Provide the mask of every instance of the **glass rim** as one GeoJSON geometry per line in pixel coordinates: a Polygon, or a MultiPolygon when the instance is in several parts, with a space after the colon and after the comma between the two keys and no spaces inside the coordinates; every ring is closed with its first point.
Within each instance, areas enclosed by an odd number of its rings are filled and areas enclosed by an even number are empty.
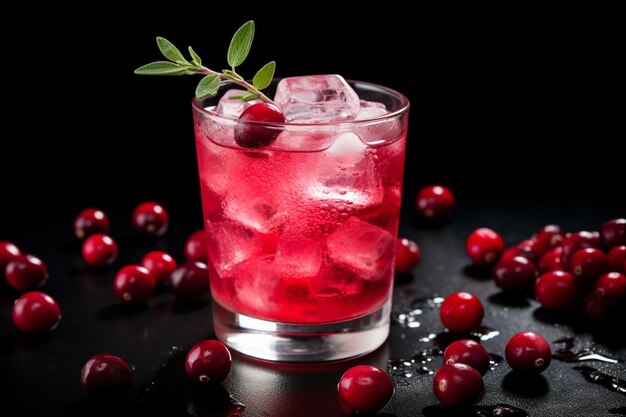
{"type": "MultiPolygon", "coordinates": [[[[398,98],[401,104],[400,108],[392,112],[376,117],[357,120],[351,120],[316,123],[300,123],[278,122],[270,122],[243,120],[230,116],[221,114],[205,109],[202,105],[203,100],[196,97],[192,98],[192,108],[199,113],[230,123],[237,123],[254,126],[261,126],[281,128],[293,128],[296,130],[325,130],[331,127],[334,129],[360,125],[381,123],[398,117],[407,112],[410,107],[410,103],[407,97],[403,94],[391,88],[369,82],[348,79],[347,82],[355,86],[363,85],[372,90],[381,90],[385,93],[389,94],[398,98]]],[[[230,81],[221,81],[220,87],[231,85],[238,85],[230,81]]],[[[276,78],[272,81],[278,81],[283,78],[276,78]]]]}

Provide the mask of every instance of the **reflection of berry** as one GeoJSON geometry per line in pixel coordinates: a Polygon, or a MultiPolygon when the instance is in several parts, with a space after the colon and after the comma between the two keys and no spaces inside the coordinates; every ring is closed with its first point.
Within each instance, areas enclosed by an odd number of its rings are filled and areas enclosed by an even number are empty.
{"type": "Polygon", "coordinates": [[[161,236],[167,231],[169,224],[169,216],[164,207],[157,203],[153,202],[145,202],[138,205],[135,209],[132,216],[132,222],[135,229],[142,233],[153,236],[161,236]]]}
{"type": "Polygon", "coordinates": [[[94,234],[105,234],[109,233],[110,225],[109,220],[105,213],[101,210],[93,208],[89,208],[80,212],[77,216],[74,222],[74,233],[78,239],[83,239],[94,234]]]}
{"type": "Polygon", "coordinates": [[[34,334],[45,333],[54,329],[59,323],[61,319],[61,315],[59,307],[56,301],[51,297],[45,293],[33,291],[24,294],[16,300],[13,306],[12,314],[13,322],[22,332],[34,334]]]}
{"type": "Polygon", "coordinates": [[[526,373],[541,373],[549,366],[551,359],[551,350],[548,344],[544,338],[537,334],[532,332],[524,332],[514,335],[508,342],[505,349],[506,359],[512,369],[526,373]]]}
{"type": "Polygon", "coordinates": [[[559,310],[567,309],[573,305],[576,300],[577,292],[576,286],[573,278],[571,274],[563,271],[551,271],[540,276],[535,283],[535,297],[543,306],[550,309],[559,310]]]}
{"type": "Polygon", "coordinates": [[[493,277],[496,284],[505,291],[517,291],[532,288],[533,285],[537,276],[537,272],[534,264],[524,257],[516,257],[514,258],[500,261],[493,269],[493,277]]]}
{"type": "Polygon", "coordinates": [[[92,357],[84,364],[81,374],[81,383],[84,389],[90,394],[101,395],[121,393],[130,387],[132,375],[129,365],[120,357],[108,354],[99,354],[92,357]]]}
{"type": "Polygon", "coordinates": [[[504,242],[498,233],[488,228],[479,228],[470,234],[466,242],[466,251],[469,257],[474,264],[480,267],[484,267],[495,264],[499,260],[503,253],[504,249],[504,242]]]}
{"type": "Polygon", "coordinates": [[[48,272],[46,267],[40,259],[31,255],[20,255],[6,265],[5,273],[8,284],[15,289],[19,291],[23,291],[32,290],[43,285],[48,279],[48,272]]]}
{"type": "Polygon", "coordinates": [[[90,235],[83,243],[82,248],[82,254],[85,261],[88,265],[99,267],[109,265],[114,262],[118,254],[118,247],[114,240],[109,236],[101,234],[90,235]]]}
{"type": "Polygon", "coordinates": [[[166,282],[171,274],[177,267],[176,261],[167,253],[162,251],[151,251],[144,256],[141,261],[141,265],[147,269],[150,272],[157,283],[162,283],[166,282]]]}
{"type": "Polygon", "coordinates": [[[381,370],[375,367],[366,365],[358,365],[347,370],[340,379],[338,386],[338,390],[340,398],[345,405],[358,412],[371,413],[378,411],[386,405],[392,397],[394,390],[394,386],[392,381],[388,374],[381,370]]]}
{"type": "Polygon", "coordinates": [[[442,363],[447,364],[462,363],[470,366],[477,370],[482,376],[486,373],[489,367],[490,361],[489,355],[485,348],[479,343],[470,339],[463,339],[451,343],[445,350],[442,363]]]}
{"type": "Polygon", "coordinates": [[[285,116],[279,108],[272,104],[263,102],[251,105],[244,110],[238,118],[244,123],[238,123],[235,128],[235,142],[239,145],[245,148],[257,148],[269,145],[277,138],[281,131],[280,126],[265,126],[260,123],[246,123],[248,122],[279,123],[285,123],[285,116]]]}
{"type": "Polygon", "coordinates": [[[192,347],[187,354],[185,362],[185,371],[190,379],[204,383],[213,382],[220,382],[225,379],[230,370],[232,360],[231,355],[227,347],[222,343],[216,340],[203,340],[192,347]]]}
{"type": "Polygon", "coordinates": [[[418,246],[414,241],[404,238],[398,238],[396,247],[395,272],[403,274],[410,273],[412,269],[418,265],[420,261],[420,250],[418,246]]]}
{"type": "Polygon", "coordinates": [[[184,251],[185,259],[189,262],[198,262],[207,263],[207,236],[205,231],[201,230],[197,230],[190,235],[187,239],[184,246],[184,251]]]}
{"type": "Polygon", "coordinates": [[[439,185],[430,185],[421,189],[416,196],[416,205],[418,212],[422,217],[435,220],[438,219],[444,219],[450,216],[454,208],[455,200],[453,193],[447,187],[439,185]]]}
{"type": "Polygon", "coordinates": [[[150,295],[154,292],[155,286],[155,280],[151,273],[144,267],[137,265],[129,265],[124,267],[116,274],[113,285],[114,291],[118,299],[124,303],[144,303],[150,295]]]}
{"type": "Polygon", "coordinates": [[[457,333],[468,333],[477,328],[480,324],[484,315],[484,309],[480,300],[473,295],[467,292],[457,292],[446,297],[441,306],[440,311],[440,318],[443,325],[452,332],[457,333]]]}
{"type": "Polygon", "coordinates": [[[445,364],[434,374],[433,385],[435,395],[442,404],[448,406],[458,406],[470,404],[478,399],[484,390],[484,383],[482,377],[478,371],[470,366],[459,363],[453,364],[445,364]]]}

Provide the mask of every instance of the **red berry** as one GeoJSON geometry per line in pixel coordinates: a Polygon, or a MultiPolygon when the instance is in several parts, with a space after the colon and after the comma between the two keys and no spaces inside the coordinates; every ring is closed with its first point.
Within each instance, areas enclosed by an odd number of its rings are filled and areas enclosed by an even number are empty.
{"type": "Polygon", "coordinates": [[[588,294],[585,300],[585,314],[588,320],[593,321],[599,321],[603,320],[606,316],[609,308],[609,304],[603,300],[597,298],[593,292],[588,294]]]}
{"type": "Polygon", "coordinates": [[[536,259],[536,257],[532,250],[527,246],[521,246],[517,245],[519,246],[514,246],[509,248],[505,251],[500,259],[500,261],[504,260],[508,260],[519,256],[523,257],[534,263],[536,259]]]}
{"type": "Polygon", "coordinates": [[[488,228],[479,228],[470,234],[466,242],[466,252],[474,264],[480,267],[485,267],[496,263],[502,255],[504,250],[504,242],[498,233],[488,228]]]}
{"type": "Polygon", "coordinates": [[[562,247],[557,247],[544,254],[541,258],[538,265],[539,272],[543,273],[556,270],[566,270],[564,262],[563,251],[562,247]]]}
{"type": "Polygon", "coordinates": [[[280,109],[272,104],[263,102],[251,105],[244,110],[239,117],[239,122],[235,127],[234,137],[237,144],[245,148],[257,148],[269,145],[275,140],[282,130],[281,126],[286,120],[284,115],[280,109]]]}
{"type": "Polygon", "coordinates": [[[42,292],[33,291],[24,294],[14,302],[12,313],[12,318],[14,323],[20,331],[33,334],[44,333],[48,332],[56,328],[61,319],[61,313],[57,302],[50,296],[42,292]]]}
{"type": "Polygon", "coordinates": [[[164,207],[157,203],[153,202],[145,202],[138,205],[135,209],[132,216],[132,221],[134,228],[138,231],[147,235],[156,236],[162,236],[167,231],[169,224],[169,216],[164,207]]]}
{"type": "Polygon", "coordinates": [[[540,252],[539,254],[537,245],[535,241],[530,239],[528,239],[521,242],[517,245],[520,248],[524,249],[529,250],[534,254],[536,258],[541,256],[540,252]]]}
{"type": "Polygon", "coordinates": [[[114,240],[109,236],[101,234],[90,235],[83,243],[82,248],[82,254],[85,261],[88,265],[99,267],[109,265],[114,262],[118,254],[118,247],[114,240]]]}
{"type": "Polygon", "coordinates": [[[421,255],[419,247],[416,242],[405,238],[398,238],[396,246],[395,271],[396,273],[405,274],[410,273],[414,267],[418,265],[420,261],[421,255]]]}
{"type": "Polygon", "coordinates": [[[210,283],[207,265],[199,262],[189,262],[177,268],[170,276],[168,282],[168,286],[171,292],[178,298],[193,300],[199,300],[210,292],[210,283]]]}
{"type": "Polygon", "coordinates": [[[598,249],[592,248],[586,248],[576,251],[571,257],[569,270],[573,275],[577,283],[581,285],[593,284],[597,278],[608,270],[608,258],[603,252],[598,249]]]}
{"type": "Polygon", "coordinates": [[[515,335],[508,341],[505,350],[505,357],[511,368],[517,371],[527,373],[541,373],[549,366],[551,359],[551,350],[549,345],[544,338],[537,334],[532,332],[523,332],[515,335]]]}
{"type": "Polygon", "coordinates": [[[187,354],[185,362],[185,370],[188,377],[192,380],[204,383],[211,382],[221,382],[226,378],[231,368],[232,357],[228,349],[223,343],[216,340],[203,340],[192,347],[187,354]]]}
{"type": "Polygon", "coordinates": [[[539,257],[561,244],[564,238],[564,234],[560,226],[556,225],[546,225],[541,229],[534,235],[532,240],[535,242],[534,247],[534,251],[539,257]]]}
{"type": "Polygon", "coordinates": [[[7,241],[0,241],[0,273],[2,273],[9,262],[17,258],[22,252],[12,243],[7,241]]]}
{"type": "Polygon", "coordinates": [[[622,218],[611,220],[603,224],[600,228],[600,238],[602,246],[608,249],[613,247],[622,245],[626,245],[626,219],[622,218]]]}
{"type": "Polygon", "coordinates": [[[157,284],[166,282],[171,274],[177,267],[177,263],[168,253],[161,251],[151,251],[144,256],[141,261],[141,266],[145,267],[152,275],[157,284]]]}
{"type": "Polygon", "coordinates": [[[433,386],[435,395],[440,402],[446,406],[457,406],[466,405],[478,400],[484,389],[484,382],[479,372],[470,366],[459,363],[453,364],[446,364],[436,371],[433,381],[433,386]]]}
{"type": "Polygon", "coordinates": [[[394,385],[389,375],[383,371],[375,367],[367,365],[358,365],[347,370],[342,376],[338,384],[338,390],[341,401],[346,405],[357,412],[370,413],[376,412],[385,406],[394,394],[394,385]]]}
{"type": "Polygon", "coordinates": [[[115,276],[113,286],[115,294],[119,300],[125,303],[143,303],[155,291],[155,280],[151,273],[144,267],[137,265],[129,265],[122,268],[115,276]]]}
{"type": "Polygon", "coordinates": [[[422,188],[418,193],[416,197],[416,205],[418,213],[423,217],[427,219],[439,220],[447,218],[451,215],[455,205],[455,199],[451,190],[444,186],[438,185],[430,185],[422,188]]]}
{"type": "Polygon", "coordinates": [[[566,265],[569,265],[572,255],[578,250],[586,248],[595,248],[599,246],[600,241],[598,232],[580,231],[582,232],[573,233],[565,236],[562,243],[564,260],[566,265]]]}
{"type": "Polygon", "coordinates": [[[207,263],[207,236],[206,232],[202,230],[199,230],[192,233],[188,238],[185,243],[184,250],[185,259],[189,262],[198,262],[207,263]]]}
{"type": "Polygon", "coordinates": [[[571,274],[563,271],[552,271],[546,273],[539,277],[535,283],[535,297],[545,308],[556,310],[563,310],[572,306],[576,300],[577,290],[574,280],[571,274]]]}
{"type": "Polygon", "coordinates": [[[117,356],[108,354],[97,354],[90,358],[84,365],[81,372],[81,383],[86,392],[92,395],[107,395],[118,394],[126,390],[130,387],[132,376],[132,372],[130,367],[124,360],[117,356]]]}
{"type": "Polygon", "coordinates": [[[626,273],[626,246],[622,245],[620,246],[616,246],[611,249],[607,255],[609,267],[609,272],[622,272],[626,273]]]}
{"type": "Polygon", "coordinates": [[[40,259],[31,255],[20,255],[6,265],[5,273],[8,284],[15,289],[19,291],[23,291],[32,290],[45,284],[48,279],[48,272],[46,267],[40,259]]]}
{"type": "Polygon", "coordinates": [[[109,219],[103,211],[95,208],[88,208],[80,212],[77,216],[74,222],[74,230],[75,234],[78,239],[83,239],[88,236],[95,234],[108,234],[110,227],[109,219]]]}
{"type": "Polygon", "coordinates": [[[609,272],[599,277],[595,284],[594,289],[595,297],[608,303],[613,303],[626,300],[626,276],[617,272],[609,272]]]}
{"type": "Polygon", "coordinates": [[[533,263],[523,257],[515,257],[514,259],[502,260],[493,268],[493,277],[496,284],[505,291],[515,291],[527,289],[532,287],[537,276],[537,271],[533,263]]]}
{"type": "Polygon", "coordinates": [[[441,306],[440,311],[440,318],[443,325],[453,333],[468,333],[476,329],[480,324],[484,315],[484,309],[480,300],[473,295],[467,292],[457,292],[446,297],[441,306]]]}
{"type": "Polygon", "coordinates": [[[444,364],[450,365],[456,363],[460,363],[468,365],[474,368],[482,375],[486,373],[489,367],[490,361],[489,355],[485,348],[479,343],[470,339],[463,339],[451,343],[445,350],[443,358],[444,364]]]}

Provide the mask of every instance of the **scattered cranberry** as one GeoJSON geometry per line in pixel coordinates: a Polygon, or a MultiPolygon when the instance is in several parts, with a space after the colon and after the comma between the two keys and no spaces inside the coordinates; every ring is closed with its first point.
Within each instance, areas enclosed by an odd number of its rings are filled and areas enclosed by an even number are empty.
{"type": "Polygon", "coordinates": [[[86,263],[92,266],[99,267],[109,265],[114,262],[118,254],[118,247],[114,240],[109,236],[101,234],[90,235],[83,243],[82,248],[82,254],[86,263]]]}
{"type": "Polygon", "coordinates": [[[444,186],[438,185],[430,185],[422,188],[418,193],[416,197],[416,206],[419,214],[424,218],[436,220],[440,220],[448,218],[451,214],[455,205],[455,199],[451,190],[444,186]]]}
{"type": "Polygon", "coordinates": [[[466,405],[478,400],[484,389],[484,382],[479,372],[475,369],[465,364],[456,363],[454,364],[445,364],[434,374],[433,386],[435,395],[440,402],[446,406],[457,406],[466,405]]]}
{"type": "Polygon", "coordinates": [[[177,268],[170,276],[168,282],[168,286],[171,292],[178,298],[193,300],[199,300],[210,292],[210,286],[208,268],[206,264],[198,262],[189,262],[177,268]]]}
{"type": "Polygon", "coordinates": [[[61,313],[57,302],[50,296],[42,292],[33,291],[24,294],[14,302],[12,313],[12,318],[14,323],[20,331],[33,334],[45,333],[50,331],[57,327],[61,319],[61,313]]]}
{"type": "Polygon", "coordinates": [[[592,248],[585,248],[577,251],[572,255],[569,268],[577,283],[583,285],[592,284],[597,278],[608,270],[608,258],[603,252],[598,249],[592,248]]]}
{"type": "Polygon", "coordinates": [[[279,126],[270,126],[264,125],[264,123],[277,124],[285,123],[285,116],[279,108],[272,104],[263,102],[251,105],[244,110],[239,117],[240,122],[235,126],[235,142],[239,145],[246,148],[258,148],[269,145],[275,140],[282,130],[279,126]]]}
{"type": "Polygon", "coordinates": [[[95,208],[88,208],[79,213],[74,222],[74,230],[75,234],[78,239],[83,239],[88,236],[95,234],[108,234],[110,227],[109,219],[103,211],[95,208]]]}
{"type": "Polygon", "coordinates": [[[231,368],[232,357],[228,349],[223,343],[216,340],[203,340],[192,347],[187,354],[185,362],[185,371],[190,379],[204,383],[211,382],[221,382],[226,378],[231,368]]]}
{"type": "Polygon", "coordinates": [[[157,284],[166,282],[169,278],[171,274],[177,267],[177,263],[168,253],[161,251],[151,251],[144,256],[141,261],[141,266],[145,267],[152,275],[157,284]]]}
{"type": "Polygon", "coordinates": [[[416,242],[405,238],[398,238],[396,246],[395,271],[401,274],[407,274],[411,272],[413,268],[419,264],[421,257],[420,249],[416,242]]]}
{"type": "Polygon", "coordinates": [[[133,225],[136,230],[142,233],[153,236],[162,236],[167,231],[169,224],[169,216],[164,207],[157,203],[153,202],[145,202],[138,205],[133,212],[132,219],[133,225]]]}
{"type": "Polygon", "coordinates": [[[515,291],[527,289],[532,287],[537,276],[537,271],[533,263],[526,258],[522,257],[515,257],[514,259],[502,260],[493,268],[493,277],[496,284],[505,291],[515,291]]]}
{"type": "Polygon", "coordinates": [[[585,308],[585,314],[588,320],[596,322],[602,320],[606,317],[609,306],[605,301],[596,297],[594,293],[591,293],[586,296],[584,308],[585,308]]]}
{"type": "Polygon", "coordinates": [[[482,376],[486,373],[489,367],[490,361],[489,355],[485,348],[479,343],[470,339],[463,339],[451,343],[445,350],[443,358],[443,363],[450,365],[456,363],[460,363],[468,365],[477,370],[482,376]]]}
{"type": "Polygon", "coordinates": [[[626,300],[626,276],[617,272],[609,272],[599,277],[595,284],[594,291],[595,297],[609,303],[613,303],[626,300]]]}
{"type": "Polygon", "coordinates": [[[467,292],[457,292],[446,297],[441,306],[440,311],[440,318],[443,325],[453,333],[468,333],[476,329],[480,324],[484,315],[484,309],[480,300],[473,295],[467,292]]]}
{"type": "Polygon", "coordinates": [[[21,252],[17,247],[17,246],[10,242],[6,241],[0,241],[0,273],[2,273],[9,262],[10,262],[19,256],[21,252]]]}
{"type": "Polygon", "coordinates": [[[151,273],[144,267],[137,265],[129,265],[122,268],[115,276],[113,285],[114,291],[118,299],[125,303],[144,303],[150,295],[154,292],[155,286],[155,280],[151,273]]]}
{"type": "Polygon", "coordinates": [[[539,277],[535,283],[535,296],[538,302],[548,309],[559,310],[567,309],[573,305],[576,300],[577,294],[577,288],[574,279],[570,273],[562,271],[552,271],[546,273],[539,277]]]}
{"type": "Polygon", "coordinates": [[[519,243],[517,246],[522,249],[530,250],[535,256],[536,257],[540,257],[542,254],[538,252],[538,248],[537,245],[535,241],[531,239],[527,239],[519,243]]]}
{"type": "Polygon", "coordinates": [[[202,230],[199,230],[192,233],[188,238],[185,243],[184,250],[185,259],[189,262],[198,262],[207,263],[207,237],[206,232],[202,230]]]}
{"type": "Polygon", "coordinates": [[[564,260],[562,247],[557,247],[544,254],[541,258],[538,265],[539,272],[543,273],[556,270],[566,270],[564,260]]]}
{"type": "Polygon", "coordinates": [[[19,291],[27,291],[40,287],[45,284],[48,279],[48,272],[46,267],[40,259],[31,255],[20,255],[6,265],[5,273],[8,284],[15,289],[19,291]]]}
{"type": "Polygon", "coordinates": [[[508,260],[519,256],[523,257],[534,263],[536,259],[536,256],[530,248],[526,246],[521,246],[517,245],[519,246],[514,246],[509,248],[505,251],[500,259],[500,261],[504,260],[508,260]]]}
{"type": "Polygon", "coordinates": [[[466,242],[466,252],[474,264],[480,267],[485,267],[496,263],[502,255],[504,250],[504,242],[498,233],[488,228],[479,228],[470,234],[466,242]]]}
{"type": "Polygon", "coordinates": [[[549,345],[544,338],[538,334],[531,332],[522,332],[513,336],[508,342],[505,349],[506,360],[513,369],[520,372],[529,373],[541,373],[549,366],[551,359],[551,350],[549,345]]]}
{"type": "Polygon", "coordinates": [[[607,249],[617,246],[626,245],[626,219],[622,218],[611,220],[603,224],[600,228],[600,239],[603,247],[607,249]]]}
{"type": "Polygon", "coordinates": [[[132,372],[130,367],[124,360],[117,356],[108,354],[97,354],[89,359],[84,365],[81,372],[81,383],[86,392],[92,395],[105,395],[118,394],[126,390],[130,387],[132,376],[132,372]]]}
{"type": "Polygon", "coordinates": [[[346,405],[357,412],[370,413],[376,412],[385,406],[394,394],[394,385],[392,380],[388,374],[381,370],[375,367],[367,365],[358,365],[347,370],[342,376],[338,384],[338,390],[341,401],[346,405]]]}
{"type": "Polygon", "coordinates": [[[613,247],[608,253],[607,257],[609,266],[609,271],[613,272],[622,272],[626,273],[626,246],[622,245],[613,247]]]}
{"type": "Polygon", "coordinates": [[[558,246],[563,242],[564,234],[560,226],[556,225],[546,225],[541,229],[534,235],[532,240],[535,242],[534,246],[534,250],[539,257],[558,246]]]}
{"type": "Polygon", "coordinates": [[[580,231],[582,232],[573,233],[568,235],[564,238],[562,243],[564,259],[567,266],[569,262],[573,254],[580,249],[589,248],[595,248],[599,246],[600,241],[598,232],[580,231]]]}

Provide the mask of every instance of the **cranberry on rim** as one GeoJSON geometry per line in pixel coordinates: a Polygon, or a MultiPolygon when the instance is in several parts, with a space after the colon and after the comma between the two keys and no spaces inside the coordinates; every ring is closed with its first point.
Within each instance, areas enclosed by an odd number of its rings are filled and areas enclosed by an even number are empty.
{"type": "Polygon", "coordinates": [[[132,221],[134,228],[138,231],[147,235],[156,236],[162,236],[167,231],[169,224],[169,216],[164,207],[157,203],[153,202],[145,202],[138,205],[135,209],[132,216],[132,221]]]}
{"type": "Polygon", "coordinates": [[[421,256],[419,247],[416,242],[405,238],[398,238],[396,244],[395,273],[405,274],[410,273],[412,269],[419,264],[421,256]]]}
{"type": "Polygon", "coordinates": [[[438,185],[430,185],[422,188],[418,193],[416,197],[416,206],[419,214],[423,217],[427,219],[439,220],[447,218],[451,215],[455,205],[455,199],[451,190],[444,186],[438,185]]]}
{"type": "Polygon", "coordinates": [[[446,364],[462,363],[470,366],[477,370],[482,376],[486,373],[489,367],[490,361],[489,355],[485,348],[479,343],[470,339],[464,339],[453,342],[445,349],[443,357],[443,363],[446,364]]]}
{"type": "Polygon", "coordinates": [[[88,236],[95,234],[108,234],[110,227],[109,219],[103,211],[95,208],[88,208],[80,212],[77,216],[74,222],[74,233],[78,239],[83,239],[88,236]]]}
{"type": "Polygon", "coordinates": [[[114,240],[109,236],[101,234],[90,235],[83,243],[82,248],[82,256],[86,263],[92,266],[99,267],[109,265],[114,262],[118,254],[118,247],[114,240]]]}
{"type": "Polygon", "coordinates": [[[161,251],[151,251],[144,256],[141,261],[141,265],[147,269],[152,275],[157,283],[162,283],[166,282],[170,275],[177,267],[177,263],[168,253],[161,251]]]}
{"type": "Polygon", "coordinates": [[[15,289],[19,291],[23,291],[32,290],[45,284],[48,279],[48,272],[46,267],[40,259],[31,255],[19,255],[6,265],[5,273],[8,284],[15,289]]]}
{"type": "Polygon", "coordinates": [[[353,410],[364,413],[372,413],[377,411],[384,407],[389,401],[393,395],[394,391],[394,385],[392,380],[388,374],[381,370],[375,367],[367,365],[358,365],[347,370],[341,377],[337,387],[340,399],[347,406],[353,410]]]}
{"type": "Polygon", "coordinates": [[[514,257],[516,258],[502,260],[493,268],[493,278],[496,284],[505,291],[517,291],[532,288],[533,285],[537,276],[537,271],[533,263],[526,258],[522,257],[514,257]]]}
{"type": "Polygon", "coordinates": [[[225,379],[230,371],[232,359],[228,348],[222,343],[216,340],[204,340],[194,345],[189,351],[185,360],[185,370],[187,375],[191,380],[203,383],[214,382],[220,382],[225,379]]]}
{"type": "Polygon", "coordinates": [[[189,262],[177,268],[169,277],[167,283],[169,289],[177,298],[192,300],[199,300],[209,293],[210,287],[208,268],[206,264],[198,262],[189,262]]]}
{"type": "Polygon", "coordinates": [[[6,241],[0,241],[0,273],[2,273],[9,262],[17,258],[21,253],[17,246],[10,242],[6,241]]]}
{"type": "Polygon", "coordinates": [[[607,250],[613,247],[622,245],[626,245],[626,219],[622,218],[611,220],[603,224],[600,228],[600,238],[602,246],[606,248],[607,250]]]}
{"type": "Polygon", "coordinates": [[[235,127],[234,137],[237,144],[245,148],[259,148],[271,144],[281,132],[280,126],[265,126],[261,123],[285,123],[286,119],[281,110],[273,104],[263,102],[251,105],[244,110],[238,118],[245,123],[238,123],[235,127]]]}
{"type": "Polygon", "coordinates": [[[504,248],[504,242],[498,233],[488,228],[479,228],[470,234],[466,242],[466,252],[474,264],[480,267],[487,267],[497,262],[503,254],[504,248]]]}
{"type": "Polygon", "coordinates": [[[155,280],[151,273],[144,267],[137,265],[129,265],[122,268],[115,276],[113,286],[115,294],[119,300],[125,303],[144,303],[155,290],[155,280]]]}
{"type": "Polygon", "coordinates": [[[624,245],[613,247],[607,254],[608,263],[610,272],[621,272],[626,273],[626,246],[624,245]]]}
{"type": "Polygon", "coordinates": [[[207,263],[207,236],[205,230],[197,230],[190,235],[187,239],[184,246],[184,251],[185,259],[189,262],[198,262],[207,263]]]}
{"type": "Polygon", "coordinates": [[[592,285],[597,278],[608,270],[608,258],[603,252],[598,249],[592,248],[585,248],[577,251],[572,255],[569,268],[577,283],[581,285],[592,285]]]}
{"type": "Polygon", "coordinates": [[[525,373],[541,373],[548,367],[551,361],[551,350],[549,345],[544,338],[538,334],[531,332],[523,332],[515,335],[508,341],[505,350],[505,357],[511,368],[517,371],[525,373]]]}
{"type": "Polygon", "coordinates": [[[559,310],[563,310],[569,308],[575,303],[577,295],[577,288],[574,279],[570,273],[562,271],[551,271],[540,276],[535,283],[535,296],[538,302],[548,309],[559,310]]]}
{"type": "Polygon", "coordinates": [[[50,296],[42,292],[33,291],[24,294],[14,302],[12,313],[13,322],[20,331],[32,334],[39,334],[48,332],[57,327],[61,319],[61,313],[57,302],[50,296]]]}
{"type": "Polygon", "coordinates": [[[91,395],[110,395],[122,393],[130,387],[132,376],[132,371],[128,364],[121,358],[117,356],[108,354],[97,354],[90,358],[84,365],[81,372],[81,383],[85,391],[91,395]]]}
{"type": "Polygon", "coordinates": [[[484,389],[484,382],[480,373],[475,369],[465,364],[458,363],[452,364],[445,364],[434,374],[433,385],[434,392],[436,397],[443,405],[456,407],[457,406],[467,405],[478,400],[484,389]]]}
{"type": "Polygon", "coordinates": [[[452,294],[445,298],[440,309],[440,318],[443,325],[449,330],[454,333],[468,333],[474,330],[481,324],[484,314],[484,309],[480,300],[473,295],[467,292],[458,292],[452,294]]]}

